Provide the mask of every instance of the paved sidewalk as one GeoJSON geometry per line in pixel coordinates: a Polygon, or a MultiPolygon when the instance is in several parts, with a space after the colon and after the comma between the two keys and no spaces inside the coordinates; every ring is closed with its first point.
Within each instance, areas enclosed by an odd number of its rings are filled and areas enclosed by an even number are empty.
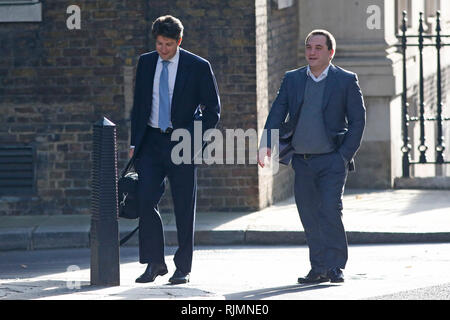
{"type": "MultiPolygon", "coordinates": [[[[420,242],[450,242],[450,190],[347,190],[344,196],[344,224],[346,228],[349,243],[397,243],[420,242]]],[[[291,198],[260,211],[252,212],[224,212],[198,213],[196,217],[196,233],[195,240],[197,245],[265,244],[305,244],[305,238],[294,200],[291,198]]],[[[89,247],[90,215],[61,215],[57,216],[20,216],[14,217],[0,216],[0,250],[29,250],[59,248],[80,248],[89,247]]],[[[163,214],[167,245],[176,245],[175,219],[173,214],[163,214]]],[[[137,225],[137,221],[120,219],[119,224],[121,236],[125,235],[137,225]]],[[[138,246],[137,232],[125,246],[138,246]]]]}

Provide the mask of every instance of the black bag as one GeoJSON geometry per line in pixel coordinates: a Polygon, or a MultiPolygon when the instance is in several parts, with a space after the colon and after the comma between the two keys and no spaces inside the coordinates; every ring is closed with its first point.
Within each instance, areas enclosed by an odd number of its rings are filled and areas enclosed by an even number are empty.
{"type": "Polygon", "coordinates": [[[118,181],[118,189],[119,211],[119,217],[124,218],[131,219],[135,219],[139,218],[137,193],[138,177],[137,173],[134,169],[130,171],[135,157],[132,157],[126,167],[118,181]]]}
{"type": "MultiPolygon", "coordinates": [[[[119,217],[129,219],[135,219],[139,218],[138,202],[137,191],[138,179],[138,175],[134,167],[134,155],[132,156],[121,175],[118,181],[118,185],[119,217]],[[133,170],[129,169],[133,168],[133,170]]],[[[125,242],[129,240],[134,233],[139,229],[138,225],[134,230],[122,239],[120,241],[120,245],[124,244],[125,242]]]]}

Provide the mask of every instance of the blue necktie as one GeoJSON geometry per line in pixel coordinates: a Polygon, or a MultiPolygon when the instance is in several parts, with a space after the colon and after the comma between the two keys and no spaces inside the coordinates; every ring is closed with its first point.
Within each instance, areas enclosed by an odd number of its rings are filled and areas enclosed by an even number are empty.
{"type": "Polygon", "coordinates": [[[171,62],[162,60],[163,68],[160,75],[159,90],[159,117],[158,122],[159,128],[165,131],[169,127],[170,117],[170,99],[169,95],[168,74],[168,64],[171,62]]]}

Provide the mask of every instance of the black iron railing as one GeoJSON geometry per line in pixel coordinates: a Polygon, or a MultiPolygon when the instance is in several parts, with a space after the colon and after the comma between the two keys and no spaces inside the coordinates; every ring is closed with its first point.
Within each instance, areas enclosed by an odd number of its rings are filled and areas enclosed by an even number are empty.
{"type": "Polygon", "coordinates": [[[403,11],[402,29],[402,34],[397,37],[401,39],[401,46],[403,57],[403,82],[402,105],[402,129],[403,145],[401,149],[403,154],[402,163],[403,177],[410,177],[410,166],[413,164],[446,164],[450,163],[449,161],[445,161],[443,155],[445,148],[443,133],[443,121],[450,121],[450,118],[445,118],[442,116],[443,108],[442,98],[441,65],[441,48],[450,44],[442,42],[443,38],[448,38],[450,35],[441,35],[440,12],[436,12],[436,34],[432,35],[428,34],[424,34],[423,17],[423,12],[420,12],[418,35],[406,35],[407,25],[406,11],[403,11]],[[436,112],[436,117],[425,117],[424,70],[423,52],[424,47],[432,46],[436,48],[437,62],[437,94],[436,101],[437,105],[436,112]],[[409,105],[407,101],[407,72],[406,63],[407,59],[406,52],[407,47],[419,47],[419,117],[410,117],[408,111],[409,105]],[[436,157],[435,161],[428,161],[426,153],[428,149],[426,144],[425,133],[425,122],[432,121],[436,122],[437,128],[437,136],[435,149],[436,151],[436,157]],[[419,122],[420,142],[418,148],[420,155],[418,161],[410,160],[411,147],[408,132],[409,122],[419,122]],[[418,39],[417,43],[407,43],[408,38],[414,38],[418,39]],[[434,43],[424,43],[425,39],[435,40],[434,43]]]}

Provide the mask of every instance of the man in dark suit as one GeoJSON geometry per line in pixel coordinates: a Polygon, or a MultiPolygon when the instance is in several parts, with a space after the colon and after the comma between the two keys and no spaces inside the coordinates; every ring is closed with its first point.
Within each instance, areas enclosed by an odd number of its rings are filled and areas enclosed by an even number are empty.
{"type": "MultiPolygon", "coordinates": [[[[291,160],[295,175],[294,191],[296,203],[309,247],[311,269],[307,276],[298,278],[298,283],[337,282],[344,282],[343,272],[348,258],[347,238],[342,221],[342,197],[348,172],[354,170],[354,157],[360,145],[365,125],[365,109],[362,94],[355,74],[333,65],[331,61],[334,56],[336,45],[334,37],[327,30],[313,30],[305,40],[307,66],[286,73],[265,125],[265,130],[279,129],[288,114],[295,122],[295,130],[291,142],[294,152],[291,160]]],[[[271,145],[269,140],[261,144],[258,155],[258,163],[263,168],[265,156],[271,157],[271,145]]]]}
{"type": "Polygon", "coordinates": [[[138,192],[139,202],[139,262],[147,265],[146,271],[135,281],[139,283],[153,282],[158,275],[165,275],[168,271],[165,262],[163,225],[158,209],[158,204],[164,192],[165,186],[165,177],[169,179],[173,201],[177,230],[178,248],[174,257],[176,270],[168,282],[174,284],[185,283],[189,281],[192,263],[197,183],[196,179],[197,167],[193,162],[176,164],[172,161],[171,154],[172,149],[178,142],[170,140],[172,131],[178,129],[187,129],[191,135],[191,144],[194,139],[194,121],[201,119],[202,131],[215,127],[219,120],[220,112],[220,101],[216,81],[209,62],[202,58],[180,48],[183,32],[183,25],[177,18],[170,16],[163,16],[153,21],[152,34],[156,42],[156,50],[140,56],[137,66],[133,109],[131,115],[131,138],[130,157],[136,152],[135,167],[139,176],[138,192]]]}

